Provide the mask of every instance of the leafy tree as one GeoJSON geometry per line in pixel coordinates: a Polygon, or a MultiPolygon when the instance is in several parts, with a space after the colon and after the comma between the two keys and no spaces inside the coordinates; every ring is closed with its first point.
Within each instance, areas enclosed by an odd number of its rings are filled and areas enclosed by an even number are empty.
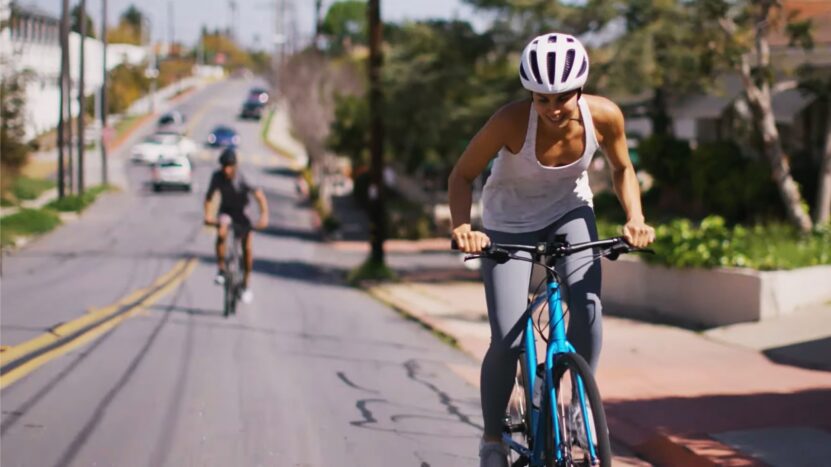
{"type": "Polygon", "coordinates": [[[357,44],[366,45],[368,41],[367,5],[365,0],[342,0],[332,4],[326,14],[321,26],[321,32],[330,37],[330,51],[337,53],[347,50],[357,44]]]}
{"type": "Polygon", "coordinates": [[[150,80],[144,75],[145,69],[143,66],[137,66],[126,64],[122,64],[110,71],[109,78],[107,83],[109,87],[107,103],[109,113],[122,113],[136,100],[146,94],[149,90],[150,80]]]}
{"type": "Polygon", "coordinates": [[[144,14],[137,8],[131,4],[121,15],[117,26],[108,30],[107,35],[108,42],[113,43],[121,43],[137,45],[142,45],[142,34],[144,26],[144,14]]]}
{"type": "Polygon", "coordinates": [[[490,35],[476,33],[468,23],[460,21],[430,21],[405,25],[390,36],[391,48],[384,71],[385,107],[384,111],[388,144],[394,160],[411,172],[418,170],[425,164],[440,171],[447,169],[453,164],[477,130],[496,109],[511,99],[519,88],[515,69],[502,57],[489,55],[495,45],[490,35]]]}
{"type": "Polygon", "coordinates": [[[826,120],[825,140],[824,147],[820,161],[813,217],[814,223],[818,226],[828,223],[831,216],[831,74],[822,71],[811,65],[802,66],[798,73],[800,78],[799,87],[803,92],[816,96],[825,103],[826,113],[825,122],[826,120]]]}
{"type": "Polygon", "coordinates": [[[16,173],[25,164],[29,154],[29,148],[25,141],[25,112],[26,108],[25,95],[26,75],[19,73],[4,74],[0,84],[0,160],[4,172],[16,173]]]}
{"type": "Polygon", "coordinates": [[[140,34],[144,26],[144,20],[145,16],[143,12],[136,7],[135,5],[131,4],[122,14],[120,17],[120,23],[126,24],[130,26],[140,34]]]}
{"type": "Polygon", "coordinates": [[[216,30],[214,33],[203,36],[203,45],[206,56],[206,60],[210,61],[216,58],[217,54],[223,54],[225,57],[225,66],[232,68],[243,67],[250,68],[253,63],[251,58],[247,52],[243,50],[227,35],[216,30]]]}
{"type": "MultiPolygon", "coordinates": [[[[79,4],[72,8],[70,15],[71,23],[71,31],[75,32],[80,34],[80,14],[81,16],[80,8],[80,4],[79,4]]],[[[86,28],[86,36],[92,38],[96,38],[95,29],[94,23],[88,13],[85,14],[86,28]]]]}
{"type": "MultiPolygon", "coordinates": [[[[788,155],[784,151],[772,108],[772,93],[773,69],[768,38],[771,29],[788,20],[782,16],[781,2],[777,0],[746,0],[738,2],[730,0],[702,0],[694,4],[704,25],[718,25],[722,30],[721,42],[724,53],[721,58],[733,66],[741,75],[746,97],[752,112],[753,123],[761,138],[761,151],[768,160],[771,167],[772,176],[784,205],[788,219],[803,233],[812,229],[813,223],[805,208],[803,198],[792,174],[788,155]]],[[[803,28],[793,27],[791,33],[800,34],[803,28]]]]}

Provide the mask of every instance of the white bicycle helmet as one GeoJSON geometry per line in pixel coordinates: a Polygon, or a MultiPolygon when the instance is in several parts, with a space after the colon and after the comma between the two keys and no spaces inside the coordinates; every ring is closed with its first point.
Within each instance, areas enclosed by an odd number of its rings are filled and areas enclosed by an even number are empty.
{"type": "Polygon", "coordinates": [[[532,40],[524,49],[522,54],[519,72],[523,87],[534,92],[546,94],[553,94],[571,91],[583,87],[588,77],[589,61],[587,51],[578,39],[568,34],[556,33],[550,33],[541,35],[532,40]]]}

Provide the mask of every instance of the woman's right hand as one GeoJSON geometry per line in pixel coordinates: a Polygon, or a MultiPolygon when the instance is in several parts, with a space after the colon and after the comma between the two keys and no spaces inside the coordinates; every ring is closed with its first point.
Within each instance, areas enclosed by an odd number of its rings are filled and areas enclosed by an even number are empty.
{"type": "Polygon", "coordinates": [[[490,239],[484,232],[472,230],[469,224],[463,224],[452,230],[452,239],[456,242],[459,251],[466,253],[473,254],[481,253],[484,248],[491,244],[490,239]]]}

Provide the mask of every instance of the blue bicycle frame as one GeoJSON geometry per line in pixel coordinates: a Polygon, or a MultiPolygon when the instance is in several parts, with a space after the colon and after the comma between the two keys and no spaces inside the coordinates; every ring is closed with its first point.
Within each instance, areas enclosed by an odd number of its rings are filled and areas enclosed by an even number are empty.
{"type": "MultiPolygon", "coordinates": [[[[545,427],[541,420],[543,414],[542,410],[550,410],[552,426],[550,428],[554,434],[554,447],[557,462],[563,461],[565,452],[556,405],[556,390],[554,386],[553,370],[558,355],[566,353],[576,353],[575,349],[567,340],[562,307],[560,285],[551,271],[546,271],[548,308],[549,312],[549,340],[546,352],[545,365],[545,378],[543,389],[547,395],[547,402],[544,398],[540,408],[534,407],[532,402],[527,400],[531,426],[525,429],[533,436],[533,451],[512,439],[509,433],[503,434],[503,439],[510,448],[528,458],[531,466],[542,466],[544,461],[543,452],[545,448],[545,427]]],[[[536,342],[531,313],[535,304],[529,305],[529,315],[526,322],[524,337],[524,353],[526,373],[524,382],[532,395],[535,387],[537,362],[536,342]]],[[[597,459],[594,442],[590,429],[588,417],[584,416],[583,421],[592,461],[597,459]]],[[[583,381],[577,374],[577,389],[582,414],[587,414],[583,381]]]]}

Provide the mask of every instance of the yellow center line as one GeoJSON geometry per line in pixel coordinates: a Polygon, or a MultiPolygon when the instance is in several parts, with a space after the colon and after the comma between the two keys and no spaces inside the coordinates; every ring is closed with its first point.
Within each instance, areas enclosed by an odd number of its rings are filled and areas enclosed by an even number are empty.
{"type": "Polygon", "coordinates": [[[133,316],[149,307],[186,279],[196,266],[196,259],[178,261],[173,268],[155,281],[153,286],[137,290],[120,300],[116,303],[55,327],[52,331],[17,346],[12,347],[0,354],[0,360],[3,364],[12,361],[21,356],[55,342],[62,337],[71,334],[87,325],[116,312],[122,307],[135,301],[142,295],[169,280],[169,282],[142,300],[128,311],[116,317],[97,326],[76,338],[39,356],[0,376],[0,391],[49,361],[70,351],[90,341],[111,329],[129,317],[133,316]]]}

